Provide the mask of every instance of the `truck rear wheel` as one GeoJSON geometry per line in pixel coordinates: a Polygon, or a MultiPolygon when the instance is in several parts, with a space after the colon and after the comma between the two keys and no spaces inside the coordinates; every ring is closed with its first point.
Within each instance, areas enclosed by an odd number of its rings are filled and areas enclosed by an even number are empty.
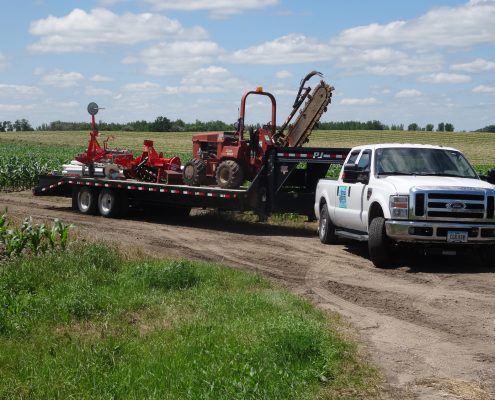
{"type": "Polygon", "coordinates": [[[98,209],[100,214],[104,217],[111,218],[115,218],[121,215],[122,208],[123,204],[121,195],[115,191],[111,189],[106,188],[101,191],[98,197],[98,209]]]}
{"type": "Polygon", "coordinates": [[[329,214],[327,204],[324,204],[320,212],[319,227],[318,232],[321,243],[326,244],[333,244],[337,243],[338,239],[335,233],[335,226],[331,220],[329,214]]]}
{"type": "Polygon", "coordinates": [[[77,209],[83,214],[93,215],[97,213],[98,209],[98,198],[97,193],[94,188],[87,187],[83,187],[76,192],[76,197],[77,209]]]}
{"type": "Polygon", "coordinates": [[[385,221],[384,217],[377,217],[372,220],[369,227],[368,247],[370,259],[377,268],[393,268],[394,266],[393,245],[391,240],[386,236],[385,221]]]}
{"type": "Polygon", "coordinates": [[[243,172],[242,168],[238,162],[234,160],[223,160],[218,166],[216,172],[216,179],[217,183],[221,188],[228,189],[234,189],[238,188],[241,184],[243,180],[243,172]]]}
{"type": "Polygon", "coordinates": [[[187,162],[184,167],[183,174],[183,179],[185,184],[191,186],[199,186],[205,183],[206,175],[206,165],[203,160],[196,159],[192,159],[187,162]]]}

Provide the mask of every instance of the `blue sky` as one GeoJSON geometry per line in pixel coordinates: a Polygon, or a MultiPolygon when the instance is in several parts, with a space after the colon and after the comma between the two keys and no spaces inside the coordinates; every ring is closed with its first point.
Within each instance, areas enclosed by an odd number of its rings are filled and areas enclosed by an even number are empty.
{"type": "MultiPolygon", "coordinates": [[[[301,78],[314,68],[324,73],[326,80],[336,88],[332,104],[322,120],[330,121],[378,119],[387,124],[416,122],[422,126],[428,123],[452,122],[458,130],[477,129],[495,122],[495,0],[417,0],[413,1],[317,0],[296,1],[280,0],[72,0],[21,0],[1,2],[0,83],[0,120],[28,119],[35,125],[57,119],[83,121],[88,118],[85,111],[87,103],[94,101],[106,108],[99,117],[107,121],[123,122],[139,119],[152,120],[159,115],[191,121],[219,119],[230,122],[237,118],[239,102],[243,92],[261,86],[277,96],[279,123],[287,116],[301,78]]],[[[269,105],[252,100],[248,113],[255,123],[269,120],[269,105]]]]}

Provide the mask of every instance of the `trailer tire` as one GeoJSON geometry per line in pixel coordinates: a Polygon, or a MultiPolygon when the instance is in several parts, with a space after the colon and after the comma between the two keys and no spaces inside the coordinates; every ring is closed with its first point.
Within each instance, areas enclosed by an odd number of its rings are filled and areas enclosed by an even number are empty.
{"type": "Polygon", "coordinates": [[[123,218],[127,216],[129,212],[129,200],[126,192],[122,191],[123,192],[117,192],[117,194],[119,198],[119,213],[118,217],[123,218]]]}
{"type": "Polygon", "coordinates": [[[243,180],[243,171],[241,166],[236,160],[232,160],[228,159],[221,162],[218,166],[216,172],[216,179],[217,183],[221,188],[226,189],[236,189],[242,184],[243,180]]]}
{"type": "Polygon", "coordinates": [[[77,209],[83,214],[93,215],[97,214],[98,208],[98,196],[96,190],[93,188],[87,187],[83,187],[76,192],[77,200],[77,209]]]}
{"type": "Polygon", "coordinates": [[[100,214],[104,217],[111,218],[115,218],[121,215],[122,205],[122,196],[114,190],[106,188],[99,193],[98,200],[98,209],[100,214]]]}
{"type": "Polygon", "coordinates": [[[72,189],[72,199],[71,206],[72,210],[77,211],[78,211],[78,195],[79,189],[77,186],[73,186],[72,189]]]}
{"type": "Polygon", "coordinates": [[[199,186],[205,183],[206,177],[206,165],[203,160],[197,159],[192,159],[187,162],[184,167],[183,172],[183,180],[186,185],[193,186],[199,186]]]}
{"type": "Polygon", "coordinates": [[[393,251],[393,242],[386,236],[385,221],[384,217],[376,217],[371,222],[369,228],[368,246],[370,259],[377,268],[387,269],[395,267],[395,263],[393,251]]]}
{"type": "Polygon", "coordinates": [[[328,208],[327,204],[324,204],[321,209],[320,214],[319,225],[318,232],[321,243],[326,244],[334,244],[338,242],[338,238],[335,233],[336,228],[331,219],[329,215],[328,208]]]}

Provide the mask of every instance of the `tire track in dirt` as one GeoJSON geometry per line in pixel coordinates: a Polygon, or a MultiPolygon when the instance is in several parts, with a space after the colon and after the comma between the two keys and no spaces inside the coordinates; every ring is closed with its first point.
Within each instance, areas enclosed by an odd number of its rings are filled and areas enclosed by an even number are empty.
{"type": "Polygon", "coordinates": [[[70,199],[33,198],[28,192],[18,193],[0,193],[0,209],[8,205],[10,215],[20,218],[29,215],[38,220],[60,218],[75,225],[86,234],[115,243],[124,248],[137,247],[150,254],[168,257],[178,257],[217,262],[237,268],[259,272],[271,277],[295,292],[305,296],[322,308],[337,311],[349,319],[357,329],[373,360],[382,370],[387,382],[389,398],[466,399],[482,400],[495,398],[495,269],[480,269],[472,259],[456,261],[453,266],[451,259],[429,259],[406,260],[403,267],[393,270],[376,270],[367,258],[366,247],[352,243],[332,246],[321,246],[316,235],[306,230],[229,221],[199,216],[181,220],[170,220],[150,215],[132,215],[126,220],[110,220],[95,216],[84,216],[70,210],[70,199]]]}

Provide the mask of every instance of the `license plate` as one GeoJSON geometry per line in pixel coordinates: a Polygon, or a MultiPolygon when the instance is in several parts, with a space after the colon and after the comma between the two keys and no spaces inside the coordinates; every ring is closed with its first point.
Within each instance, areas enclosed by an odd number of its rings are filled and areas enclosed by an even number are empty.
{"type": "Polygon", "coordinates": [[[462,231],[448,231],[447,234],[447,242],[454,243],[466,243],[468,240],[468,232],[462,231]]]}

